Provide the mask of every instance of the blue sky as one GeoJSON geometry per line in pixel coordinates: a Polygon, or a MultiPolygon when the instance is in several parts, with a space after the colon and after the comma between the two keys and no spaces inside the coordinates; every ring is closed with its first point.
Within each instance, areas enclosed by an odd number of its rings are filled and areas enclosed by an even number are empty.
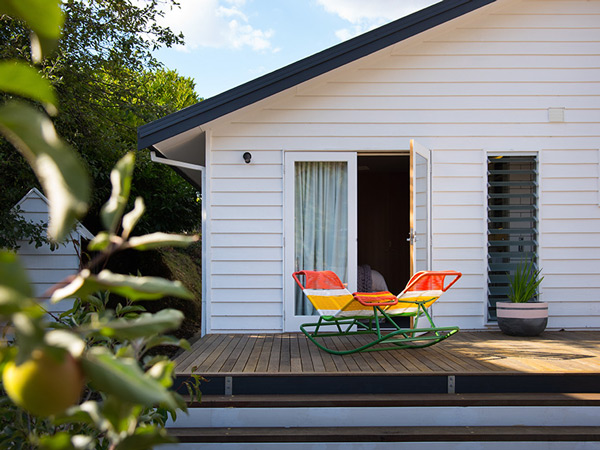
{"type": "Polygon", "coordinates": [[[182,75],[193,78],[196,83],[196,90],[201,97],[208,98],[332,46],[357,35],[433,4],[438,0],[179,0],[181,8],[167,11],[163,23],[175,31],[181,31],[185,34],[186,46],[159,50],[155,55],[170,69],[175,69],[182,75]]]}

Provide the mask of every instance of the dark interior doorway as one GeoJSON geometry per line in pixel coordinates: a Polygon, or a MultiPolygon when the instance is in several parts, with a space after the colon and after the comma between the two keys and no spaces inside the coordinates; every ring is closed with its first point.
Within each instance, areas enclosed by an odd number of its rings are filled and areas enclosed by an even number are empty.
{"type": "Polygon", "coordinates": [[[407,238],[409,234],[410,222],[409,210],[410,206],[409,190],[410,188],[409,155],[362,156],[358,155],[358,265],[368,265],[383,275],[389,291],[396,294],[402,291],[410,276],[410,248],[407,238]]]}

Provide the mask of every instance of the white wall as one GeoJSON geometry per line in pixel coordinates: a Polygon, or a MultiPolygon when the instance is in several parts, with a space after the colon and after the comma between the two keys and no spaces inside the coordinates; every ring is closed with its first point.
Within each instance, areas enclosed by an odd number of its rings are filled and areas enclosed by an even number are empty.
{"type": "MultiPolygon", "coordinates": [[[[34,290],[34,294],[44,308],[53,313],[59,313],[67,310],[72,306],[73,300],[64,300],[56,304],[51,304],[48,300],[47,290],[70,275],[76,273],[79,269],[79,259],[73,242],[69,242],[60,246],[52,252],[49,245],[45,244],[38,248],[26,241],[18,241],[20,247],[17,252],[19,259],[26,269],[34,290]]],[[[48,204],[35,194],[30,192],[20,204],[21,214],[25,219],[35,223],[48,222],[48,204]]],[[[76,231],[71,234],[79,241],[79,235],[76,231]]]]}
{"type": "Polygon", "coordinates": [[[282,246],[283,240],[283,151],[407,151],[410,138],[433,150],[433,269],[455,269],[464,272],[464,278],[436,304],[435,314],[438,322],[474,329],[486,326],[486,152],[536,152],[540,155],[541,211],[541,265],[546,276],[542,288],[542,298],[550,302],[550,327],[600,327],[600,208],[598,202],[598,155],[600,136],[600,0],[508,0],[498,2],[221,119],[212,123],[207,175],[209,260],[207,295],[212,307],[207,332],[248,331],[281,331],[282,322],[283,276],[282,246]],[[565,107],[565,123],[548,122],[549,107],[565,107]],[[251,151],[253,164],[243,164],[242,152],[251,151]]]}
{"type": "Polygon", "coordinates": [[[599,150],[571,148],[544,150],[541,163],[542,180],[541,231],[542,260],[541,265],[545,275],[542,300],[549,302],[550,326],[559,327],[600,327],[600,247],[599,150]]]}

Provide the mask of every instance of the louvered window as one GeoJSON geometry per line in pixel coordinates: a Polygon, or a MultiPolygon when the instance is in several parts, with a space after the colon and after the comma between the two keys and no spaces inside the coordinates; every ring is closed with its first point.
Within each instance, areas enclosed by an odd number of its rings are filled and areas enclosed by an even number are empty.
{"type": "Polygon", "coordinates": [[[488,161],[488,320],[496,320],[496,301],[507,300],[508,286],[508,275],[514,273],[518,264],[526,260],[536,260],[537,248],[537,225],[538,221],[537,198],[537,161],[535,156],[489,156],[488,161]]]}

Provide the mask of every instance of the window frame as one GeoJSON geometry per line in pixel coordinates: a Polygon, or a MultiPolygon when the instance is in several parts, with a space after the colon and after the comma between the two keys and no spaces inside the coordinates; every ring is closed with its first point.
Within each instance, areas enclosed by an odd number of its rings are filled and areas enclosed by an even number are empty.
{"type": "MultiPolygon", "coordinates": [[[[484,261],[485,267],[485,299],[484,312],[487,324],[495,324],[496,320],[495,315],[491,314],[492,307],[491,303],[490,272],[490,213],[490,186],[489,163],[491,158],[498,157],[528,157],[533,159],[534,166],[532,172],[535,177],[533,181],[533,195],[535,202],[533,206],[535,230],[534,239],[535,244],[532,253],[534,254],[536,267],[539,267],[541,244],[540,246],[541,228],[541,200],[540,196],[541,190],[541,178],[540,174],[541,160],[541,152],[537,151],[527,152],[507,152],[489,151],[485,153],[484,165],[485,173],[485,210],[484,214],[485,228],[485,257],[484,261]]],[[[516,264],[512,260],[509,264],[516,264]]]]}

